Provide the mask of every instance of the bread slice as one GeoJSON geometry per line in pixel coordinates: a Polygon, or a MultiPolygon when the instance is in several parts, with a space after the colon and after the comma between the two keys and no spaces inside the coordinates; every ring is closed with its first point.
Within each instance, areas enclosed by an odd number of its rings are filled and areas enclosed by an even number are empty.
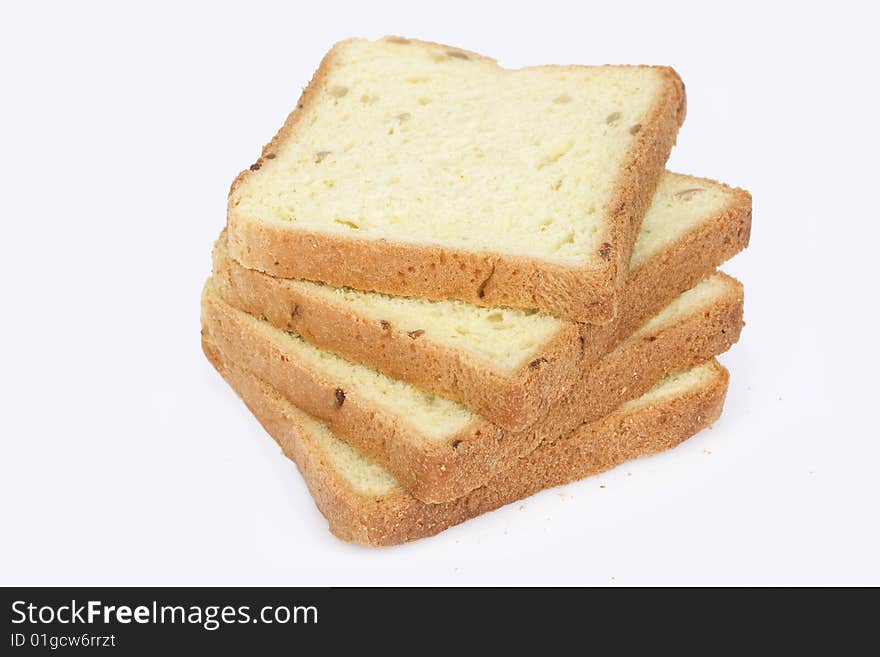
{"type": "Polygon", "coordinates": [[[737,281],[721,273],[712,275],[683,294],[585,372],[573,388],[526,432],[514,433],[506,431],[460,405],[341,358],[224,303],[208,280],[202,300],[203,333],[224,353],[277,389],[301,409],[327,423],[336,433],[394,474],[400,483],[420,500],[435,503],[454,499],[479,486],[514,459],[530,452],[541,442],[563,436],[580,424],[603,416],[628,399],[641,395],[666,374],[698,364],[726,350],[738,338],[742,323],[742,287],[737,281]]]}
{"type": "Polygon", "coordinates": [[[609,415],[579,427],[562,439],[544,444],[467,495],[443,504],[426,504],[409,494],[388,471],[363,456],[324,424],[296,408],[282,394],[232,362],[210,343],[203,341],[204,352],[290,459],[297,464],[321,513],[327,518],[331,532],[342,540],[376,546],[393,545],[439,533],[446,528],[551,487],[558,486],[611,469],[628,460],[670,449],[713,423],[721,414],[728,381],[728,372],[714,360],[666,378],[645,394],[620,406],[609,415]]]}
{"type": "Polygon", "coordinates": [[[280,277],[299,278],[391,294],[436,299],[455,298],[479,305],[536,308],[570,319],[604,324],[615,314],[635,236],[684,117],[686,96],[680,79],[671,68],[640,66],[546,66],[507,71],[486,57],[447,46],[396,38],[374,41],[351,39],[337,44],[328,52],[290,117],[256,163],[238,177],[230,190],[228,211],[229,253],[245,266],[280,277]]]}
{"type": "Polygon", "coordinates": [[[412,385],[459,402],[508,431],[521,432],[573,385],[581,371],[595,362],[619,340],[748,244],[752,202],[749,193],[702,178],[666,173],[661,178],[637,239],[618,317],[603,326],[578,324],[543,314],[508,308],[485,308],[458,301],[433,301],[364,292],[296,279],[280,279],[242,266],[230,257],[223,234],[214,247],[213,276],[220,295],[230,304],[304,337],[308,342],[412,385]]]}

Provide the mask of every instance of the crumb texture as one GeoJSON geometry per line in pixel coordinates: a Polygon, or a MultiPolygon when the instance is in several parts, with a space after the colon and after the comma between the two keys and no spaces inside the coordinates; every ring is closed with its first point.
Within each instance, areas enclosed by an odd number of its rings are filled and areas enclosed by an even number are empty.
{"type": "Polygon", "coordinates": [[[667,172],[661,177],[650,207],[644,218],[640,231],[637,237],[629,269],[635,269],[673,242],[708,218],[716,214],[733,199],[733,190],[722,185],[708,180],[667,172]]]}
{"type": "Polygon", "coordinates": [[[285,222],[310,231],[379,240],[526,256],[574,266],[599,259],[609,219],[609,203],[622,165],[664,83],[662,70],[649,67],[540,67],[507,71],[488,59],[441,46],[413,42],[350,40],[336,46],[311,98],[303,105],[294,137],[266,156],[232,193],[229,204],[234,211],[267,223],[285,222]]]}
{"type": "Polygon", "coordinates": [[[563,325],[562,321],[547,314],[512,308],[485,308],[454,300],[436,301],[365,292],[304,281],[296,281],[302,292],[335,304],[343,305],[349,310],[376,323],[387,322],[396,329],[412,335],[414,340],[424,336],[451,348],[463,350],[489,363],[498,371],[512,371],[519,367],[556,334],[563,325]]]}

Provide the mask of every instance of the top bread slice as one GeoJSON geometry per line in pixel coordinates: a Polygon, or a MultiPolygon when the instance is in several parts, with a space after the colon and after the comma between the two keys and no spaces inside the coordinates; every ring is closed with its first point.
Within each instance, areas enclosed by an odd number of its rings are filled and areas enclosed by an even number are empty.
{"type": "Polygon", "coordinates": [[[508,431],[524,431],[572,386],[583,369],[588,368],[623,338],[677,296],[747,245],[750,231],[751,198],[748,192],[705,179],[666,172],[661,178],[637,238],[617,318],[605,325],[579,324],[539,313],[507,308],[484,308],[454,300],[434,301],[360,291],[301,280],[276,278],[239,265],[229,254],[222,234],[214,249],[213,278],[219,293],[227,303],[305,338],[310,343],[412,385],[459,402],[508,431]]]}
{"type": "Polygon", "coordinates": [[[256,163],[238,177],[230,190],[227,225],[230,254],[243,265],[275,276],[303,279],[391,294],[436,299],[455,298],[479,305],[537,309],[572,320],[603,324],[614,317],[636,234],[684,117],[685,99],[682,81],[671,68],[642,66],[546,66],[507,71],[486,57],[447,46],[397,38],[374,41],[352,39],[337,44],[328,52],[292,114],[256,163]]]}

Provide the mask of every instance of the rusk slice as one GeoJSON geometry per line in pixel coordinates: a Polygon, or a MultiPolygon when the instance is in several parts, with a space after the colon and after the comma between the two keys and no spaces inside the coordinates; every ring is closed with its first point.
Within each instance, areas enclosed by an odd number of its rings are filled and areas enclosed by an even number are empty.
{"type": "Polygon", "coordinates": [[[641,66],[546,66],[507,71],[488,58],[443,45],[394,38],[375,41],[353,39],[336,44],[327,54],[291,115],[257,162],[234,181],[227,206],[229,253],[245,266],[281,277],[304,279],[397,295],[435,299],[457,298],[477,305],[535,308],[572,320],[605,323],[615,315],[637,232],[685,114],[684,86],[672,68],[641,66]]]}
{"type": "Polygon", "coordinates": [[[298,409],[276,390],[232,362],[206,340],[202,345],[210,360],[302,473],[319,510],[327,518],[331,532],[340,539],[374,546],[393,545],[439,533],[449,527],[551,487],[557,486],[611,469],[628,460],[670,449],[713,423],[720,416],[727,387],[728,372],[714,360],[666,378],[643,396],[625,403],[603,418],[580,426],[561,439],[544,444],[467,495],[443,504],[426,504],[413,497],[385,470],[365,457],[332,432],[328,426],[298,409]]]}
{"type": "Polygon", "coordinates": [[[512,432],[524,431],[572,386],[581,372],[660,309],[747,245],[750,231],[751,198],[748,192],[702,178],[664,173],[644,218],[630,263],[630,272],[616,319],[604,325],[578,324],[543,314],[508,308],[485,308],[458,301],[433,301],[364,292],[301,280],[277,278],[243,266],[230,257],[223,234],[214,247],[213,279],[221,296],[232,305],[304,337],[310,343],[415,386],[459,402],[486,419],[512,432]]]}
{"type": "Polygon", "coordinates": [[[464,495],[543,441],[564,436],[581,423],[592,421],[612,411],[621,403],[642,394],[669,373],[691,367],[727,350],[738,338],[742,323],[742,287],[736,280],[717,272],[680,296],[582,374],[577,383],[526,432],[508,432],[458,404],[339,357],[223,302],[209,279],[202,298],[203,335],[230,358],[277,389],[299,408],[323,421],[350,444],[387,469],[414,496],[426,502],[444,502],[464,495]]]}

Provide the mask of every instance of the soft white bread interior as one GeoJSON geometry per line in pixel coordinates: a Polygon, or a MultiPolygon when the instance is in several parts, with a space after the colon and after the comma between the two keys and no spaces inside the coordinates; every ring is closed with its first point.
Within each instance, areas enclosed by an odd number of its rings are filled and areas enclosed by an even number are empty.
{"type": "Polygon", "coordinates": [[[504,305],[550,310],[566,318],[603,323],[613,318],[635,236],[684,116],[684,88],[672,68],[644,66],[546,66],[507,71],[488,58],[446,46],[402,39],[348,39],[329,51],[291,116],[254,165],[238,177],[229,194],[228,223],[231,254],[244,265],[269,273],[401,295],[468,300],[479,305],[504,305]]]}

